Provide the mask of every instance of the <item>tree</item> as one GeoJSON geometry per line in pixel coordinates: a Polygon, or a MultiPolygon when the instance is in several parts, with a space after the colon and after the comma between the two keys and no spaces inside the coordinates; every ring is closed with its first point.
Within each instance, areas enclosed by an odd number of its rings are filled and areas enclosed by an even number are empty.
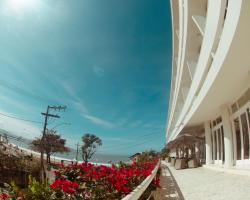
{"type": "Polygon", "coordinates": [[[82,146],[82,155],[83,161],[88,162],[96,152],[98,147],[102,145],[102,140],[98,137],[96,135],[87,133],[88,134],[83,135],[82,137],[82,141],[84,144],[82,146]]]}
{"type": "MultiPolygon", "coordinates": [[[[47,130],[45,135],[44,142],[44,150],[47,156],[47,163],[50,163],[50,159],[51,155],[57,152],[63,153],[65,152],[69,152],[69,148],[65,147],[66,141],[65,139],[62,139],[60,135],[56,134],[56,131],[52,130],[47,130]]],[[[31,147],[33,150],[41,152],[42,145],[41,138],[37,138],[31,142],[31,147]]]]}
{"type": "Polygon", "coordinates": [[[164,161],[168,156],[169,158],[170,151],[167,147],[163,147],[163,149],[161,151],[161,156],[164,161]]]}

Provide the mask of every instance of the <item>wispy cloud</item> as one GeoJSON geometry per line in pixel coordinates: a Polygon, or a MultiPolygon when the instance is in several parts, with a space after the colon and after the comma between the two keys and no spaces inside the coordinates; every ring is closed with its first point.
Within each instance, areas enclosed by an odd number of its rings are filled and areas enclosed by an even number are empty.
{"type": "Polygon", "coordinates": [[[62,81],[58,80],[58,81],[62,87],[63,89],[70,98],[70,103],[72,103],[76,110],[77,110],[82,113],[87,113],[88,111],[87,107],[86,106],[83,102],[83,100],[79,98],[74,87],[72,85],[65,81],[62,81]]]}
{"type": "Polygon", "coordinates": [[[128,119],[124,118],[122,119],[121,119],[116,123],[118,127],[119,126],[124,126],[126,123],[127,125],[128,119]]]}
{"type": "MultiPolygon", "coordinates": [[[[13,107],[21,111],[27,112],[28,111],[30,113],[37,114],[38,112],[38,108],[35,107],[31,105],[29,105],[24,102],[19,101],[14,98],[9,97],[6,93],[2,93],[1,95],[0,93],[0,99],[2,104],[8,105],[13,107]]],[[[3,91],[2,89],[1,91],[3,91]]]]}
{"type": "Polygon", "coordinates": [[[137,120],[135,121],[131,123],[130,122],[130,127],[135,128],[140,126],[144,124],[143,123],[141,120],[137,120]]]}
{"type": "Polygon", "coordinates": [[[93,68],[93,72],[99,77],[105,76],[104,75],[104,69],[98,66],[94,66],[93,68]]]}
{"type": "Polygon", "coordinates": [[[72,100],[74,101],[71,101],[76,110],[81,113],[88,113],[88,110],[86,106],[82,103],[81,103],[78,101],[72,100]]]}
{"type": "MultiPolygon", "coordinates": [[[[61,84],[66,93],[74,100],[70,100],[71,103],[80,114],[81,116],[89,121],[94,124],[102,126],[109,128],[111,128],[115,126],[115,124],[106,120],[99,118],[101,117],[94,116],[92,113],[91,115],[87,107],[83,102],[83,100],[78,97],[75,90],[68,82],[62,81],[61,80],[61,84]]],[[[97,68],[96,69],[96,73],[102,73],[101,69],[97,68]]]]}
{"type": "Polygon", "coordinates": [[[66,93],[70,96],[74,98],[77,98],[75,90],[68,82],[64,81],[57,81],[61,83],[60,84],[63,88],[66,93]]]}
{"type": "Polygon", "coordinates": [[[102,119],[98,117],[87,114],[82,113],[81,115],[83,115],[81,116],[87,119],[93,123],[97,125],[101,125],[108,128],[111,128],[115,126],[115,124],[113,124],[113,123],[102,119]]]}
{"type": "MultiPolygon", "coordinates": [[[[31,139],[40,135],[41,134],[41,130],[36,126],[28,122],[21,121],[13,118],[4,117],[0,116],[0,128],[8,131],[18,136],[21,136],[25,138],[31,139]]],[[[13,114],[2,110],[0,110],[1,113],[8,115],[13,116],[13,114]]]]}
{"type": "Polygon", "coordinates": [[[118,141],[123,142],[132,142],[133,140],[123,138],[113,137],[105,137],[105,140],[111,142],[120,142],[118,141]]]}

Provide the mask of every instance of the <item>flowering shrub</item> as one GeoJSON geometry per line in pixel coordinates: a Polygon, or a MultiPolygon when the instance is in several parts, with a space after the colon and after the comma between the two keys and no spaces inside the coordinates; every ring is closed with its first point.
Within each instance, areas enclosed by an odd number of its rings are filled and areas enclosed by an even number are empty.
{"type": "MultiPolygon", "coordinates": [[[[94,165],[90,163],[83,163],[79,165],[74,165],[66,166],[60,165],[55,173],[55,181],[48,187],[46,184],[37,182],[34,178],[30,177],[28,188],[20,192],[12,186],[9,190],[9,194],[7,191],[0,192],[0,200],[11,200],[15,199],[28,200],[55,200],[53,199],[62,200],[92,199],[99,200],[110,200],[121,199],[138,186],[146,177],[150,175],[157,164],[158,160],[157,159],[148,161],[130,164],[121,164],[118,166],[113,165],[109,167],[102,165],[94,165]]],[[[159,184],[159,178],[157,175],[152,182],[152,187],[157,187],[159,184]]]]}
{"type": "MultiPolygon", "coordinates": [[[[158,160],[152,160],[147,162],[139,163],[134,163],[130,165],[124,164],[118,166],[112,165],[112,167],[108,167],[103,165],[94,165],[90,163],[83,163],[79,165],[61,166],[59,170],[55,172],[56,180],[49,186],[53,189],[55,189],[60,196],[64,196],[64,198],[71,198],[76,199],[80,198],[89,199],[120,199],[125,196],[129,193],[137,186],[148,176],[150,175],[152,171],[155,167],[158,160]]],[[[159,178],[152,181],[156,186],[159,185],[159,178]]]]}
{"type": "Polygon", "coordinates": [[[6,200],[10,197],[9,196],[7,192],[3,192],[1,193],[0,194],[0,200],[6,200]]]}

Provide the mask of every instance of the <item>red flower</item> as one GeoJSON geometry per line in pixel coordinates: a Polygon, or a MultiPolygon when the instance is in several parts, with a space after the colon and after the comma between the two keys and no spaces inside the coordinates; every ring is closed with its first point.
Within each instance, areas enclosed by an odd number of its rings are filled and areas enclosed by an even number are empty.
{"type": "Polygon", "coordinates": [[[62,179],[58,179],[60,180],[55,180],[54,183],[53,183],[49,186],[53,189],[59,189],[66,193],[67,193],[71,194],[76,192],[76,188],[77,189],[79,188],[79,184],[76,182],[72,182],[68,180],[62,179]]]}
{"type": "MultiPolygon", "coordinates": [[[[130,192],[144,180],[147,176],[151,175],[152,171],[155,167],[158,161],[159,160],[151,160],[151,161],[136,163],[135,161],[133,164],[129,165],[126,164],[119,167],[115,165],[109,167],[102,165],[95,165],[88,163],[83,163],[78,165],[74,164],[75,165],[62,166],[56,173],[56,179],[50,187],[53,189],[57,189],[63,192],[63,193],[71,195],[73,197],[80,197],[84,196],[88,199],[93,196],[100,195],[100,191],[108,199],[112,199],[114,196],[118,194],[122,197],[130,192]],[[84,187],[79,188],[79,183],[84,183],[84,187]],[[104,192],[107,191],[107,194],[104,192]]],[[[159,185],[159,178],[155,178],[152,183],[159,185]]]]}
{"type": "Polygon", "coordinates": [[[0,195],[0,199],[3,200],[5,200],[9,198],[9,196],[6,192],[2,192],[0,195]]]}

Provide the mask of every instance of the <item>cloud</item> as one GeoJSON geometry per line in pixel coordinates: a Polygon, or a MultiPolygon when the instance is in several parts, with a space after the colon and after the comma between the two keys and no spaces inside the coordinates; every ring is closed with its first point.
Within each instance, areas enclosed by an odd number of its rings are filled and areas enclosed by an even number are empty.
{"type": "Polygon", "coordinates": [[[86,106],[82,101],[77,95],[74,87],[67,82],[65,81],[59,81],[58,79],[58,81],[64,90],[68,95],[69,97],[70,95],[70,99],[74,99],[69,101],[72,103],[76,110],[82,113],[88,113],[88,110],[86,106]]]}
{"type": "Polygon", "coordinates": [[[22,102],[17,100],[14,98],[9,97],[7,94],[3,94],[3,92],[0,96],[0,99],[3,107],[3,103],[5,105],[9,105],[21,111],[27,112],[35,114],[39,113],[38,109],[35,107],[31,105],[29,105],[22,101],[22,102]]]}
{"type": "Polygon", "coordinates": [[[123,138],[111,137],[105,137],[104,140],[111,142],[117,142],[121,141],[122,142],[132,142],[133,140],[123,138]]]}
{"type": "MultiPolygon", "coordinates": [[[[36,126],[31,123],[22,121],[15,119],[2,116],[0,116],[0,128],[10,132],[18,136],[22,136],[23,138],[32,139],[41,135],[41,130],[36,126]]],[[[13,114],[1,110],[0,112],[4,114],[13,116],[13,114]]]]}
{"type": "MultiPolygon", "coordinates": [[[[89,112],[87,107],[77,95],[74,89],[69,83],[64,81],[60,81],[61,84],[66,93],[74,100],[70,100],[70,101],[74,107],[80,114],[83,117],[91,122],[91,123],[109,128],[111,128],[115,126],[115,124],[111,122],[105,120],[93,115],[89,112]]],[[[102,72],[101,68],[96,67],[96,73],[102,73],[102,72]]],[[[121,121],[121,123],[124,123],[124,121],[121,121]]]]}
{"type": "Polygon", "coordinates": [[[74,89],[68,82],[63,81],[59,81],[60,83],[60,84],[68,95],[74,98],[76,98],[77,97],[74,89]]]}
{"type": "Polygon", "coordinates": [[[84,104],[79,102],[80,101],[72,101],[72,103],[77,111],[81,113],[88,113],[88,110],[84,104]]]}
{"type": "Polygon", "coordinates": [[[104,75],[104,69],[98,66],[94,66],[93,68],[93,72],[99,77],[103,77],[104,75]]]}
{"type": "Polygon", "coordinates": [[[135,128],[140,126],[143,125],[143,122],[139,120],[135,121],[130,124],[130,127],[135,128]]]}
{"type": "Polygon", "coordinates": [[[108,121],[102,119],[98,117],[87,114],[82,114],[84,113],[80,114],[85,118],[89,120],[90,121],[95,124],[104,126],[110,128],[114,127],[115,125],[112,123],[108,121]]]}
{"type": "Polygon", "coordinates": [[[126,123],[127,125],[128,119],[124,118],[122,119],[117,122],[117,126],[124,126],[126,123]]]}

